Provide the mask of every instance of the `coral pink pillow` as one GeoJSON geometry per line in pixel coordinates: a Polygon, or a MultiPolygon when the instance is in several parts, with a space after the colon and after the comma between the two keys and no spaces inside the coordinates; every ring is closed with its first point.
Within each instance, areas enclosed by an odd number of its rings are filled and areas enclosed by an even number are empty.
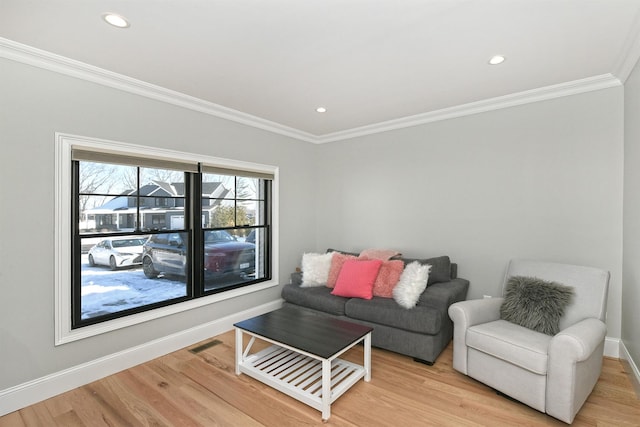
{"type": "Polygon", "coordinates": [[[373,286],[379,271],[382,264],[382,260],[365,260],[351,259],[344,262],[340,271],[335,287],[331,293],[334,295],[346,297],[353,297],[365,299],[372,299],[373,295],[373,286]]]}
{"type": "Polygon", "coordinates": [[[337,252],[334,252],[333,259],[332,257],[328,278],[326,285],[329,288],[334,288],[338,278],[339,274],[344,263],[349,259],[353,259],[357,258],[353,255],[349,255],[337,252]]]}
{"type": "Polygon", "coordinates": [[[404,262],[400,260],[391,260],[389,261],[383,261],[383,262],[373,286],[373,295],[378,297],[393,298],[393,289],[398,282],[404,269],[404,262]]]}

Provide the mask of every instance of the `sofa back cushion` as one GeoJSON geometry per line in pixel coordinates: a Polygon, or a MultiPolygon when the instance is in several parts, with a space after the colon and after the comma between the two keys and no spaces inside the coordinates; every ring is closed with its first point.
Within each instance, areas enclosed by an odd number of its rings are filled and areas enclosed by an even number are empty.
{"type": "Polygon", "coordinates": [[[427,285],[440,282],[449,282],[452,278],[452,269],[450,259],[448,256],[440,256],[438,257],[424,259],[406,258],[392,258],[402,260],[407,265],[415,261],[419,262],[421,264],[427,264],[431,265],[431,269],[429,273],[429,277],[427,285]]]}
{"type": "Polygon", "coordinates": [[[359,253],[340,250],[332,248],[328,248],[326,252],[338,252],[347,255],[351,255],[357,257],[359,256],[359,253]]]}
{"type": "MultiPolygon", "coordinates": [[[[457,277],[457,265],[451,262],[449,256],[443,256],[428,258],[408,258],[400,256],[390,258],[393,260],[401,260],[406,265],[414,261],[417,261],[422,264],[428,264],[432,266],[430,272],[428,283],[428,285],[440,282],[447,282],[457,277]]],[[[359,253],[340,250],[332,248],[328,248],[326,252],[338,252],[347,255],[358,257],[359,253]]]]}

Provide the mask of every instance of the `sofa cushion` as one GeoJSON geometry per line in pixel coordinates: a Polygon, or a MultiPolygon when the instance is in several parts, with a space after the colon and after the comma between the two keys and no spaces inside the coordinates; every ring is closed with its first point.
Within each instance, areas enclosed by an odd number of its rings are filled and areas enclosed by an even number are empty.
{"type": "Polygon", "coordinates": [[[466,342],[468,346],[525,369],[537,374],[546,375],[548,359],[548,347],[552,337],[515,324],[504,320],[497,320],[468,328],[466,334],[466,342]]]}
{"type": "Polygon", "coordinates": [[[348,300],[345,305],[345,314],[351,318],[389,326],[413,332],[431,335],[435,335],[439,333],[442,324],[443,310],[446,312],[446,306],[440,310],[434,307],[419,305],[410,310],[402,309],[393,299],[374,297],[370,300],[354,299],[348,300]]]}
{"type": "Polygon", "coordinates": [[[451,280],[451,264],[449,256],[442,256],[433,258],[423,259],[405,258],[395,257],[391,259],[401,259],[406,265],[416,261],[422,264],[427,264],[431,265],[431,268],[427,285],[439,282],[446,282],[451,280]]]}
{"type": "Polygon", "coordinates": [[[284,286],[281,293],[282,298],[286,301],[294,304],[331,314],[341,316],[345,316],[345,302],[349,299],[331,294],[332,290],[324,286],[320,287],[302,288],[292,284],[284,286]]]}
{"type": "Polygon", "coordinates": [[[347,255],[351,255],[357,257],[359,256],[359,253],[346,251],[330,248],[328,248],[326,252],[336,252],[341,253],[347,255]]]}
{"type": "Polygon", "coordinates": [[[361,298],[369,300],[373,297],[373,286],[379,271],[382,264],[382,260],[369,260],[351,259],[344,262],[339,274],[335,287],[331,293],[338,296],[361,298]]]}

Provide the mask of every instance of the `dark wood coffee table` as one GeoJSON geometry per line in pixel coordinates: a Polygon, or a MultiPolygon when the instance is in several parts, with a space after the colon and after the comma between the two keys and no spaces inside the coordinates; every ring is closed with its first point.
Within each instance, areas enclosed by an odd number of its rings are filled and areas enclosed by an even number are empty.
{"type": "Polygon", "coordinates": [[[244,373],[322,412],[322,419],[326,421],[330,416],[330,405],[352,386],[362,378],[368,383],[371,378],[371,336],[372,328],[329,317],[284,308],[234,324],[236,332],[236,355],[235,370],[237,375],[244,373]],[[338,358],[342,354],[361,341],[364,341],[364,367],[338,358]],[[274,345],[255,353],[249,354],[256,337],[274,345]],[[243,349],[243,333],[252,336],[247,346],[243,349]]]}

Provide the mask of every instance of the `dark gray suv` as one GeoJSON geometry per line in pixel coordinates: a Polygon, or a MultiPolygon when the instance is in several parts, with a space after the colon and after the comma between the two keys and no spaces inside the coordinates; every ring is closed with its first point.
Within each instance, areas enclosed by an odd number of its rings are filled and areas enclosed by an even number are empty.
{"type": "MultiPolygon", "coordinates": [[[[255,273],[255,244],[237,241],[231,234],[223,230],[205,231],[204,257],[205,279],[231,274],[242,276],[249,276],[255,273]]],[[[154,278],[161,274],[168,274],[182,276],[186,276],[187,233],[176,232],[151,235],[143,247],[142,262],[144,274],[150,278],[154,278]]]]}

